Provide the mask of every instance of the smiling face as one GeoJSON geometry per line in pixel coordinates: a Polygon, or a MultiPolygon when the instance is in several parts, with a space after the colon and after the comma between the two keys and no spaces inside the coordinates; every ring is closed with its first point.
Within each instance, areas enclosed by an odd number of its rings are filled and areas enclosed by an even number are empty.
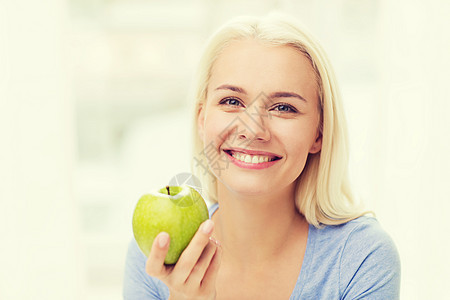
{"type": "Polygon", "coordinates": [[[207,97],[198,116],[198,131],[204,145],[204,154],[210,163],[210,168],[217,178],[219,184],[223,184],[232,192],[251,195],[273,193],[280,189],[293,188],[295,181],[303,170],[309,153],[318,153],[321,148],[321,136],[319,131],[320,113],[316,79],[311,63],[300,51],[292,47],[267,45],[254,40],[232,41],[219,56],[212,67],[210,80],[207,89],[207,97]]]}

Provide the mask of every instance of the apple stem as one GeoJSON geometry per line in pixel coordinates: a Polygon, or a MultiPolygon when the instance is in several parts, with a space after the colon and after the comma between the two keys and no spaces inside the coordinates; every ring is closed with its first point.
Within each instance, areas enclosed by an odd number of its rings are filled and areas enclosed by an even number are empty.
{"type": "Polygon", "coordinates": [[[170,194],[169,186],[166,186],[166,187],[168,194],[169,196],[170,194]]]}

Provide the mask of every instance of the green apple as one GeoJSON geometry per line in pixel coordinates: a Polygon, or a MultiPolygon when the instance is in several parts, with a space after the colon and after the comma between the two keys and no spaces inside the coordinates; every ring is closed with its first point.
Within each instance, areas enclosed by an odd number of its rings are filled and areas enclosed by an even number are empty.
{"type": "Polygon", "coordinates": [[[201,223],[208,219],[209,215],[207,207],[205,202],[201,195],[193,188],[184,184],[180,186],[167,186],[157,191],[142,196],[139,200],[135,208],[132,221],[133,232],[137,243],[144,254],[148,257],[155,237],[161,232],[167,232],[170,237],[170,246],[165,260],[165,264],[172,264],[176,263],[180,255],[187,246],[199,227],[201,223]]]}

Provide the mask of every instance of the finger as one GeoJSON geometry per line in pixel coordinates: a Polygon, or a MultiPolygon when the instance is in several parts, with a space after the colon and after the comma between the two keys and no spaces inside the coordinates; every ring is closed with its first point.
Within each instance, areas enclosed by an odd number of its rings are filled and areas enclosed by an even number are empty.
{"type": "Polygon", "coordinates": [[[201,255],[199,259],[192,270],[187,280],[186,281],[187,284],[193,284],[197,286],[199,286],[200,282],[201,282],[210,263],[215,253],[218,246],[215,241],[212,240],[211,239],[201,255]]]}
{"type": "Polygon", "coordinates": [[[167,267],[163,264],[169,248],[170,240],[169,236],[166,232],[162,232],[157,235],[152,245],[152,248],[146,262],[146,273],[151,276],[156,277],[161,279],[167,276],[167,267]]]}
{"type": "Polygon", "coordinates": [[[173,272],[174,276],[176,274],[178,282],[185,282],[202,253],[209,242],[209,238],[212,232],[214,227],[214,223],[209,219],[203,222],[185,250],[182,253],[177,263],[174,268],[173,272]]]}
{"type": "Polygon", "coordinates": [[[201,282],[201,288],[206,291],[211,292],[215,290],[215,284],[220,266],[221,260],[222,260],[223,250],[219,243],[217,245],[216,250],[214,255],[205,273],[201,282]]]}

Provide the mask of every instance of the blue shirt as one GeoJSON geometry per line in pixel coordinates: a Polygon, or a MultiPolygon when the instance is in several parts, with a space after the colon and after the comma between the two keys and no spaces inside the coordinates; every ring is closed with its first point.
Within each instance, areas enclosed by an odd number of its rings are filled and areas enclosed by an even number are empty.
{"type": "MultiPolygon", "coordinates": [[[[319,229],[311,225],[309,227],[306,250],[300,273],[290,299],[395,299],[399,299],[400,279],[400,261],[398,252],[392,240],[373,217],[364,216],[340,225],[329,225],[319,229]]],[[[131,300],[162,299],[168,299],[169,291],[166,285],[158,279],[148,276],[145,272],[146,258],[133,239],[130,243],[127,255],[124,278],[124,299],[131,300]]],[[[215,204],[210,207],[210,217],[219,205],[215,204]]]]}

